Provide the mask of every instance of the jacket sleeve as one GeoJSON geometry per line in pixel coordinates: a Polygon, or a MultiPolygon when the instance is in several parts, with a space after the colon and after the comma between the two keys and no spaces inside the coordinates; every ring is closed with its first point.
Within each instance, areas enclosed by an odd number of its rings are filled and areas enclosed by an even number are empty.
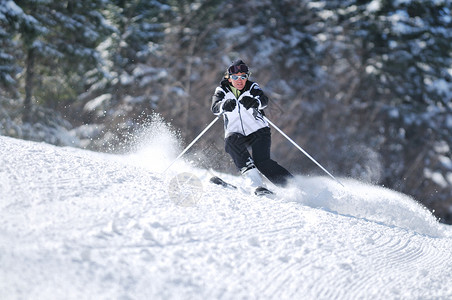
{"type": "Polygon", "coordinates": [[[259,109],[263,109],[267,107],[268,103],[268,98],[264,93],[257,83],[256,83],[251,87],[250,94],[260,102],[259,109]]]}
{"type": "Polygon", "coordinates": [[[212,101],[211,110],[215,115],[219,115],[222,111],[222,101],[224,100],[225,94],[221,87],[217,87],[213,96],[212,97],[212,101]]]}

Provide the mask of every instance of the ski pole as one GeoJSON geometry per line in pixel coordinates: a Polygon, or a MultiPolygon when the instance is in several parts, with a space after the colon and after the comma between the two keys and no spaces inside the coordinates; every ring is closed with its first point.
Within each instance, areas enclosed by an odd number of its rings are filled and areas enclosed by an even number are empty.
{"type": "Polygon", "coordinates": [[[329,172],[319,163],[301,147],[295,142],[279,128],[272,122],[266,117],[264,115],[265,120],[271,125],[289,141],[298,149],[304,154],[319,167],[333,179],[342,186],[344,187],[344,185],[338,180],[329,172]]]}
{"type": "Polygon", "coordinates": [[[167,170],[181,157],[200,139],[216,122],[222,115],[223,114],[220,114],[194,139],[179,155],[164,171],[163,173],[166,173],[167,170]]]}

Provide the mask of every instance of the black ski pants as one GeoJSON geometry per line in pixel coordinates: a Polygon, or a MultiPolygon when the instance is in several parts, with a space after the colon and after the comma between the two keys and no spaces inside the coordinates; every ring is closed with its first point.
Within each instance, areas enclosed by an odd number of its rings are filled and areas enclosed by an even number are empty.
{"type": "Polygon", "coordinates": [[[225,150],[232,158],[237,168],[241,170],[247,167],[250,162],[254,163],[258,170],[270,180],[273,184],[280,186],[284,186],[287,184],[287,180],[293,177],[293,175],[275,161],[270,158],[271,138],[270,127],[265,127],[247,136],[238,133],[234,133],[228,136],[225,140],[225,150]],[[250,155],[249,149],[251,149],[253,155],[250,155]]]}

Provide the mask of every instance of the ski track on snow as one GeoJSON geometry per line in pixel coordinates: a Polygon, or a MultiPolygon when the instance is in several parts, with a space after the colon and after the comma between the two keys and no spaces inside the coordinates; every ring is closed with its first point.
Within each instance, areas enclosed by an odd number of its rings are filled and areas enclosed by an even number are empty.
{"type": "MultiPolygon", "coordinates": [[[[179,162],[166,174],[162,175],[159,168],[152,168],[141,160],[136,161],[126,156],[115,156],[0,137],[0,295],[2,299],[385,299],[446,299],[452,297],[452,243],[450,226],[439,224],[413,200],[394,192],[348,180],[345,185],[351,190],[342,190],[326,179],[300,177],[289,190],[278,190],[278,199],[259,198],[207,183],[210,173],[179,162]],[[179,172],[191,172],[201,179],[204,191],[196,205],[185,207],[176,205],[168,196],[168,183],[179,172]]],[[[230,183],[239,184],[239,177],[223,175],[230,183]]]]}

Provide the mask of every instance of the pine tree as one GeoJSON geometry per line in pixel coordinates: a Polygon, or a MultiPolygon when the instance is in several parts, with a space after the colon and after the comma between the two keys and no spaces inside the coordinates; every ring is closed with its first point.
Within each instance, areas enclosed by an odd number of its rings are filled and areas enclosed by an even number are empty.
{"type": "Polygon", "coordinates": [[[90,147],[104,150],[113,147],[104,139],[111,140],[111,144],[117,144],[129,136],[136,118],[141,115],[148,115],[151,109],[155,108],[159,93],[162,89],[158,87],[157,81],[166,71],[150,63],[152,56],[162,60],[161,42],[163,38],[163,25],[171,8],[162,1],[134,0],[130,1],[114,0],[109,2],[106,11],[106,17],[108,21],[116,30],[103,42],[96,48],[101,54],[104,63],[102,68],[90,70],[84,80],[87,90],[78,97],[79,103],[83,104],[83,121],[92,124],[98,124],[104,129],[90,147]]]}
{"type": "Polygon", "coordinates": [[[17,22],[25,22],[23,13],[21,11],[14,2],[10,1],[0,0],[0,85],[3,87],[2,91],[10,91],[13,96],[18,96],[16,75],[20,72],[20,67],[17,62],[16,58],[21,54],[17,52],[20,49],[14,39],[14,34],[17,30],[17,22]]]}
{"type": "MultiPolygon", "coordinates": [[[[452,130],[448,116],[451,112],[452,80],[450,69],[452,62],[452,21],[451,17],[452,5],[451,1],[379,1],[363,0],[333,1],[312,1],[326,25],[324,33],[326,54],[327,59],[323,65],[331,77],[330,81],[337,84],[335,95],[338,101],[348,108],[340,111],[335,124],[345,132],[352,132],[353,136],[343,137],[351,146],[358,141],[363,142],[379,152],[385,159],[382,183],[424,200],[427,205],[434,208],[432,196],[434,190],[440,188],[444,190],[443,196],[435,196],[435,200],[450,194],[451,185],[439,187],[431,174],[445,179],[451,171],[450,165],[440,163],[452,148],[452,130]],[[434,172],[430,170],[442,170],[434,172]]],[[[343,153],[352,152],[342,145],[343,153]]],[[[340,136],[337,132],[333,136],[340,136]]]]}
{"type": "Polygon", "coordinates": [[[14,48],[12,40],[7,31],[0,28],[0,85],[5,89],[10,89],[8,90],[14,89],[14,85],[16,84],[15,75],[18,69],[14,59],[13,55],[10,51],[14,48]]]}
{"type": "Polygon", "coordinates": [[[452,34],[452,24],[450,16],[452,5],[449,1],[387,1],[315,1],[321,10],[329,29],[325,32],[330,43],[335,43],[336,48],[342,57],[348,57],[350,67],[356,67],[364,82],[363,86],[368,88],[367,80],[372,80],[379,88],[375,90],[376,96],[384,94],[389,90],[392,95],[391,104],[409,103],[420,110],[434,102],[445,104],[441,95],[441,91],[435,88],[436,84],[445,80],[450,82],[452,77],[448,70],[452,62],[451,46],[452,34]]]}
{"type": "Polygon", "coordinates": [[[108,77],[108,81],[111,85],[111,92],[114,98],[113,104],[119,103],[128,95],[137,95],[138,91],[143,89],[140,82],[145,76],[143,68],[152,54],[159,49],[159,43],[162,39],[163,35],[163,22],[166,12],[170,10],[170,7],[158,1],[151,1],[139,0],[127,1],[120,0],[116,1],[112,1],[108,7],[108,20],[115,26],[116,30],[100,48],[105,54],[104,59],[111,64],[103,68],[108,77]]]}
{"type": "Polygon", "coordinates": [[[69,1],[71,2],[37,0],[39,1],[24,0],[15,2],[22,12],[22,19],[17,20],[17,34],[22,42],[21,46],[25,55],[25,84],[24,117],[25,122],[31,121],[32,99],[35,92],[34,88],[38,79],[34,74],[38,73],[56,77],[61,76],[65,77],[75,73],[82,74],[87,67],[98,64],[101,60],[95,48],[112,30],[106,22],[101,12],[106,2],[100,0],[85,2],[69,1]]]}

